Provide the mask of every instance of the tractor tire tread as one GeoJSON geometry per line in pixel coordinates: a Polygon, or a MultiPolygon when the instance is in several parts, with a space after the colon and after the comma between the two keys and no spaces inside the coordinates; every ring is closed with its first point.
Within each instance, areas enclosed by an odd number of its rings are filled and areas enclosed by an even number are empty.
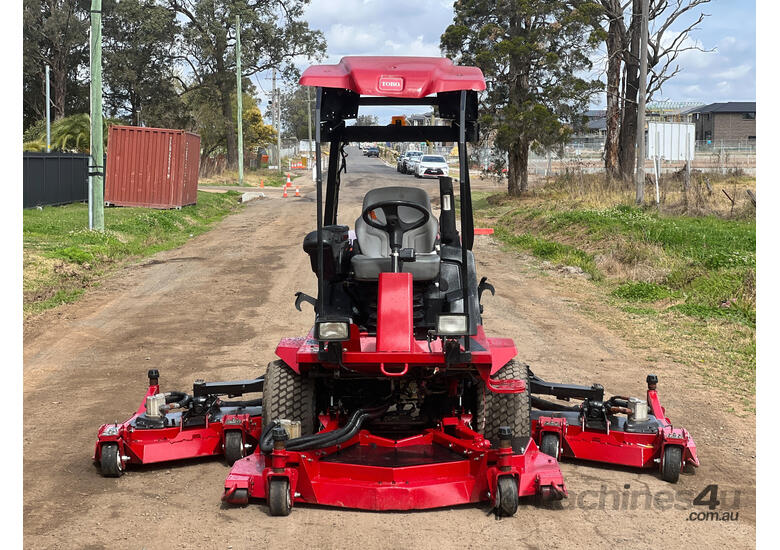
{"type": "Polygon", "coordinates": [[[494,444],[498,439],[498,428],[506,425],[512,429],[513,437],[530,437],[531,431],[531,402],[529,392],[529,365],[511,359],[507,364],[490,378],[497,379],[519,379],[525,382],[527,388],[524,392],[516,394],[493,393],[481,379],[477,391],[477,430],[494,444]]]}
{"type": "Polygon", "coordinates": [[[286,364],[279,359],[268,364],[264,382],[263,399],[263,425],[267,427],[267,422],[271,422],[277,419],[284,419],[301,422],[301,436],[314,434],[315,398],[314,381],[296,373],[286,364]]]}

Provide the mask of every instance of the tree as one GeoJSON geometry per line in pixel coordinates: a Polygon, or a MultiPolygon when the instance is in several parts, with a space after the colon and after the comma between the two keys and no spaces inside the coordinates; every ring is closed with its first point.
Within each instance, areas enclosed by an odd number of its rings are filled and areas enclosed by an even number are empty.
{"type": "MultiPolygon", "coordinates": [[[[641,0],[626,2],[619,0],[600,0],[603,9],[602,16],[606,31],[605,40],[607,48],[607,134],[605,146],[605,168],[610,175],[619,176],[628,181],[633,178],[636,162],[635,146],[638,132],[636,125],[640,62],[641,0]]],[[[671,32],[671,27],[683,16],[711,0],[649,0],[649,18],[647,102],[651,100],[654,93],[662,89],[663,84],[680,72],[680,67],[676,62],[682,52],[701,48],[689,40],[690,33],[700,25],[706,15],[700,12],[692,21],[679,32],[671,32]]]]}
{"type": "MultiPolygon", "coordinates": [[[[308,125],[309,121],[307,114],[307,104],[309,97],[313,100],[308,104],[311,111],[311,117],[312,125],[314,124],[314,94],[307,95],[307,87],[301,86],[296,86],[280,93],[280,102],[282,133],[283,137],[293,137],[298,141],[302,140],[307,138],[309,129],[308,125]]],[[[315,130],[312,126],[312,132],[315,130]]]]}
{"type": "MultiPolygon", "coordinates": [[[[218,98],[210,88],[197,88],[185,96],[188,109],[194,122],[192,129],[201,136],[201,158],[202,162],[217,151],[227,152],[228,135],[222,119],[222,114],[213,107],[219,104],[218,98]]],[[[242,84],[243,93],[242,97],[243,113],[243,137],[244,147],[248,149],[267,146],[275,140],[276,132],[271,126],[264,124],[261,112],[254,96],[254,86],[246,79],[242,84]]],[[[230,98],[232,108],[231,115],[235,121],[237,105],[235,91],[230,98]]]]}
{"type": "Polygon", "coordinates": [[[23,70],[24,128],[45,116],[45,65],[50,65],[50,82],[52,105],[52,115],[55,120],[74,112],[83,112],[87,110],[88,94],[84,69],[88,60],[89,0],[23,0],[23,70]]]}
{"type": "Polygon", "coordinates": [[[104,19],[103,57],[106,107],[110,114],[127,116],[131,124],[168,127],[181,127],[186,121],[186,114],[182,112],[182,103],[174,86],[173,73],[174,48],[178,30],[174,11],[158,4],[155,0],[116,0],[103,3],[104,19]]]}
{"type": "Polygon", "coordinates": [[[507,152],[509,160],[508,193],[515,196],[527,190],[529,148],[550,148],[565,141],[572,127],[582,123],[582,117],[591,97],[601,86],[598,81],[590,81],[576,75],[592,67],[589,57],[597,41],[591,30],[600,10],[592,0],[550,0],[542,2],[529,0],[509,0],[498,2],[487,0],[457,0],[454,6],[456,16],[441,38],[441,50],[463,63],[476,65],[481,68],[488,84],[484,103],[487,112],[482,119],[484,127],[496,131],[495,145],[507,152]]]}
{"type": "MultiPolygon", "coordinates": [[[[89,153],[90,147],[90,137],[91,127],[89,113],[79,113],[58,119],[51,126],[51,144],[52,150],[59,151],[89,153]]],[[[24,134],[24,149],[30,151],[45,151],[45,124],[35,123],[24,134]]],[[[103,118],[103,133],[104,147],[107,143],[109,126],[121,122],[119,119],[103,118]]]]}
{"type": "Polygon", "coordinates": [[[321,32],[309,29],[308,24],[301,20],[307,0],[271,0],[267,1],[227,0],[167,0],[169,6],[184,20],[178,57],[191,74],[187,79],[179,78],[185,93],[200,89],[206,98],[215,100],[226,140],[228,166],[235,167],[237,160],[237,140],[231,100],[236,90],[235,63],[235,17],[240,15],[242,51],[242,76],[247,77],[272,68],[280,70],[283,77],[290,78],[296,71],[293,61],[297,56],[314,57],[324,52],[324,41],[321,32]]]}
{"type": "Polygon", "coordinates": [[[362,114],[357,116],[356,123],[357,126],[374,126],[378,125],[378,117],[374,115],[362,114]]]}

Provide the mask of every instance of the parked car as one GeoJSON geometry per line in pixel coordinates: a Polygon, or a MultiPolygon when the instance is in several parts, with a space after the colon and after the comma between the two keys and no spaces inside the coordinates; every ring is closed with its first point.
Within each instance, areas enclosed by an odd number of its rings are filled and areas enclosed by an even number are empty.
{"type": "Polygon", "coordinates": [[[408,155],[408,151],[404,153],[400,154],[397,159],[397,170],[398,172],[402,172],[403,168],[403,164],[406,159],[408,155]]]}
{"type": "Polygon", "coordinates": [[[420,161],[423,155],[421,154],[412,156],[407,160],[406,165],[406,174],[416,174],[417,165],[420,161]]]}
{"type": "Polygon", "coordinates": [[[429,177],[448,176],[449,167],[445,158],[440,155],[422,155],[415,166],[415,176],[419,178],[424,177],[429,177]]]}
{"type": "Polygon", "coordinates": [[[401,171],[403,173],[409,174],[414,173],[412,169],[411,164],[414,159],[419,159],[423,153],[419,151],[407,151],[406,156],[403,161],[401,171]]]}
{"type": "Polygon", "coordinates": [[[378,147],[373,146],[366,149],[366,156],[369,157],[379,157],[379,151],[378,147]]]}

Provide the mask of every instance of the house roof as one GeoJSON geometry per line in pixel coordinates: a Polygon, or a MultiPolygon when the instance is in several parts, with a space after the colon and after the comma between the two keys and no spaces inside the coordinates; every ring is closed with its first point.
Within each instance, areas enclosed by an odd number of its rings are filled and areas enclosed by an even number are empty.
{"type": "Polygon", "coordinates": [[[756,102],[725,102],[723,103],[714,103],[707,105],[696,107],[685,112],[685,114],[698,113],[737,113],[756,112],[756,102]]]}

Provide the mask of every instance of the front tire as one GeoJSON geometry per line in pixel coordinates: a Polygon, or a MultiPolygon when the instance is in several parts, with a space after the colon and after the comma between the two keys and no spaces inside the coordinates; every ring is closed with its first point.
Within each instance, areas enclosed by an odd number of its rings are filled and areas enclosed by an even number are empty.
{"type": "Polygon", "coordinates": [[[559,457],[560,449],[560,441],[558,435],[553,433],[545,433],[542,437],[540,448],[541,452],[546,454],[556,459],[556,461],[559,457]]]}
{"type": "Polygon", "coordinates": [[[501,517],[510,517],[516,514],[519,502],[518,486],[515,478],[511,476],[506,475],[498,478],[497,484],[496,507],[496,513],[501,517]]]}
{"type": "Polygon", "coordinates": [[[233,429],[226,432],[224,436],[224,453],[227,464],[231,466],[238,460],[244,457],[244,444],[242,431],[233,429]]]}
{"type": "Polygon", "coordinates": [[[285,516],[289,515],[292,507],[290,492],[289,481],[284,478],[272,478],[269,482],[268,501],[270,516],[285,516]]]}
{"type": "Polygon", "coordinates": [[[119,477],[123,475],[124,471],[124,467],[118,445],[114,443],[107,443],[101,447],[100,463],[101,469],[101,474],[105,477],[119,477]]]}
{"type": "Polygon", "coordinates": [[[269,363],[266,371],[263,392],[263,429],[275,420],[283,419],[300,422],[300,432],[301,436],[314,434],[315,423],[315,394],[314,381],[296,373],[280,359],[269,363]]]}
{"type": "Polygon", "coordinates": [[[682,467],[682,448],[679,446],[674,445],[665,447],[662,462],[662,479],[671,483],[677,483],[682,467]]]}
{"type": "Polygon", "coordinates": [[[515,394],[509,393],[505,394],[492,392],[481,378],[477,388],[476,430],[495,444],[498,440],[498,427],[506,426],[510,427],[514,437],[530,437],[531,431],[531,422],[530,415],[531,409],[529,375],[529,368],[526,364],[511,360],[490,378],[499,380],[512,379],[524,380],[526,388],[524,392],[515,394]]]}

